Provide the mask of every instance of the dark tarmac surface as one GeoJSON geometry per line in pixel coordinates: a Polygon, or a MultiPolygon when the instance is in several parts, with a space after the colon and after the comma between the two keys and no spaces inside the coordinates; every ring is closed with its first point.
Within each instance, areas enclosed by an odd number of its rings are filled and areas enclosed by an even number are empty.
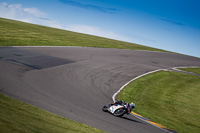
{"type": "Polygon", "coordinates": [[[183,55],[168,53],[143,51],[125,50],[112,49],[94,48],[68,47],[0,47],[0,92],[19,100],[46,110],[48,111],[68,118],[108,132],[113,133],[130,133],[158,133],[167,132],[142,121],[131,115],[120,118],[114,116],[101,110],[103,105],[111,103],[113,94],[123,85],[135,77],[153,70],[183,66],[200,66],[200,58],[191,57],[183,55]]]}

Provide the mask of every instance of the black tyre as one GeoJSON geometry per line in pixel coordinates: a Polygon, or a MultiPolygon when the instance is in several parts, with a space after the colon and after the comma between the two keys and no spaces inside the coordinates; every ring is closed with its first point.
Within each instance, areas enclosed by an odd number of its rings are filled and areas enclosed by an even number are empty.
{"type": "Polygon", "coordinates": [[[102,107],[102,111],[107,112],[108,112],[108,106],[106,105],[102,107]]]}
{"type": "Polygon", "coordinates": [[[125,112],[125,111],[122,107],[121,109],[117,109],[114,113],[113,115],[119,117],[123,116],[125,112]]]}

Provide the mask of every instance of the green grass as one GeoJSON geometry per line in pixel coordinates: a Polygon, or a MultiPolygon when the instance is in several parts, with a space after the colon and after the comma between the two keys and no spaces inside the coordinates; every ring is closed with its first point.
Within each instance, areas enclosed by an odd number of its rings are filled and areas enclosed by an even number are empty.
{"type": "Polygon", "coordinates": [[[193,68],[178,68],[181,70],[189,72],[195,73],[200,75],[200,67],[196,68],[197,67],[193,68]]]}
{"type": "Polygon", "coordinates": [[[0,18],[0,46],[53,46],[73,46],[94,47],[110,48],[127,49],[142,50],[161,51],[165,51],[158,49],[149,47],[127,42],[119,41],[95,36],[78,33],[73,32],[59,29],[36,25],[22,22],[0,18]]]}
{"type": "Polygon", "coordinates": [[[136,102],[136,108],[133,110],[137,113],[169,128],[181,133],[199,133],[200,129],[200,77],[189,75],[184,74],[176,72],[167,72],[163,71],[161,72],[157,72],[140,78],[132,82],[127,86],[117,95],[117,100],[121,99],[130,102],[136,102]]]}
{"type": "Polygon", "coordinates": [[[0,132],[3,133],[25,133],[23,132],[30,133],[67,133],[95,133],[104,132],[99,130],[80,123],[59,116],[30,105],[23,103],[8,97],[2,94],[0,94],[0,132]]]}

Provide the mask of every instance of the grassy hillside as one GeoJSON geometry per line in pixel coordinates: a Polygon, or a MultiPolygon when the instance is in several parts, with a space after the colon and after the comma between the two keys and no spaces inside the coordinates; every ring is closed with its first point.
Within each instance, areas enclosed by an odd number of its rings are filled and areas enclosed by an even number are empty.
{"type": "Polygon", "coordinates": [[[104,132],[99,130],[88,126],[59,116],[30,105],[23,103],[8,97],[1,94],[0,95],[0,132],[3,133],[55,133],[97,133],[104,132]]]}
{"type": "Polygon", "coordinates": [[[28,46],[32,45],[33,46],[40,46],[40,45],[44,46],[48,45],[53,46],[73,46],[94,47],[110,48],[129,49],[142,50],[161,51],[165,51],[163,50],[157,49],[140,45],[131,43],[114,40],[95,36],[78,33],[73,32],[59,29],[36,25],[22,22],[0,18],[0,46],[28,46]]]}
{"type": "MultiPolygon", "coordinates": [[[[137,107],[133,110],[139,114],[156,122],[176,131],[182,133],[198,133],[200,130],[200,120],[199,122],[200,116],[200,102],[199,104],[200,98],[200,77],[185,74],[176,72],[167,72],[163,71],[161,72],[157,72],[140,78],[132,82],[127,86],[117,95],[117,99],[121,99],[130,102],[135,102],[137,107]]],[[[200,71],[199,67],[197,71],[200,71]]]]}

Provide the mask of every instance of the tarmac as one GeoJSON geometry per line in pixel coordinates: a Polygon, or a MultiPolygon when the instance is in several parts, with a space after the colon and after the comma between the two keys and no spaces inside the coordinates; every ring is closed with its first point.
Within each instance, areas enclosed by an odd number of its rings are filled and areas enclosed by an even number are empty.
{"type": "Polygon", "coordinates": [[[0,92],[6,95],[56,114],[102,130],[111,133],[160,133],[168,132],[143,121],[132,115],[125,115],[121,118],[102,111],[103,106],[112,102],[112,97],[120,88],[122,86],[135,77],[136,77],[145,73],[159,69],[172,69],[173,67],[196,66],[200,66],[200,58],[172,53],[133,50],[111,49],[101,48],[67,47],[0,47],[0,92]]]}

